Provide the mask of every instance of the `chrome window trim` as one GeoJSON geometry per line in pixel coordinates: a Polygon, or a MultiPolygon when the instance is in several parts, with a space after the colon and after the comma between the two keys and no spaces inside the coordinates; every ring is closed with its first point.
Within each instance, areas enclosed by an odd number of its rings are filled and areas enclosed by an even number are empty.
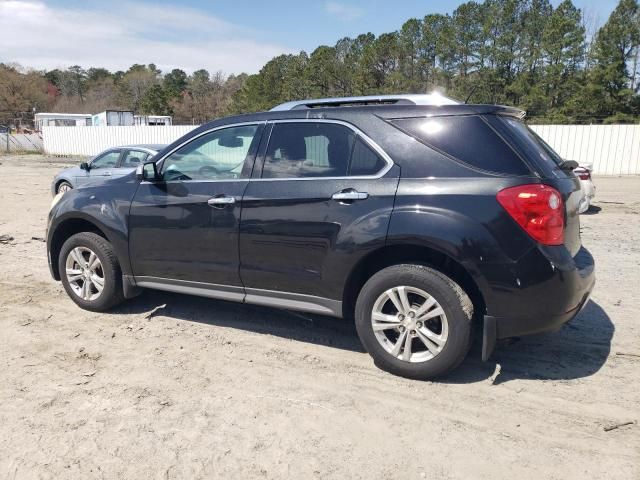
{"type": "MultiPolygon", "coordinates": [[[[166,158],[185,145],[207,134],[227,128],[254,125],[264,125],[282,123],[325,123],[341,125],[350,129],[381,157],[387,165],[375,175],[357,176],[319,177],[300,177],[278,178],[254,178],[220,179],[200,180],[196,179],[192,180],[172,180],[164,182],[166,183],[183,183],[198,182],[202,183],[233,182],[246,181],[250,182],[263,181],[296,181],[341,180],[371,180],[383,178],[395,164],[391,158],[376,142],[354,125],[348,122],[342,120],[330,119],[301,118],[299,119],[283,119],[242,122],[218,126],[207,130],[183,142],[164,155],[154,163],[161,169],[166,158]]],[[[141,184],[150,184],[155,182],[142,181],[141,184]]]]}
{"type": "Polygon", "coordinates": [[[330,119],[300,118],[302,119],[285,119],[271,120],[267,121],[268,124],[289,123],[319,123],[336,124],[341,125],[350,129],[368,145],[373,150],[382,158],[386,165],[382,170],[373,175],[347,176],[317,177],[298,177],[276,178],[252,178],[251,181],[299,181],[322,180],[368,180],[379,179],[385,176],[395,164],[389,155],[374,141],[357,127],[350,123],[342,120],[330,119]]]}

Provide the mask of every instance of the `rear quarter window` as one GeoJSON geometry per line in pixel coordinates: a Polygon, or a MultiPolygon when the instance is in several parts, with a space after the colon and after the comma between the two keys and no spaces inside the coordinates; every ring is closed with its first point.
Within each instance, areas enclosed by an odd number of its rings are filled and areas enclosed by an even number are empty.
{"type": "Polygon", "coordinates": [[[395,126],[420,142],[457,161],[479,169],[504,175],[531,175],[530,170],[510,146],[479,116],[446,116],[444,117],[428,117],[397,119],[390,122],[395,126]]]}
{"type": "Polygon", "coordinates": [[[525,124],[521,121],[513,118],[496,116],[496,118],[490,120],[500,131],[504,131],[504,135],[508,138],[514,146],[530,163],[536,167],[544,177],[551,178],[565,178],[572,175],[568,172],[563,172],[559,167],[563,160],[557,152],[532,130],[525,124]]]}

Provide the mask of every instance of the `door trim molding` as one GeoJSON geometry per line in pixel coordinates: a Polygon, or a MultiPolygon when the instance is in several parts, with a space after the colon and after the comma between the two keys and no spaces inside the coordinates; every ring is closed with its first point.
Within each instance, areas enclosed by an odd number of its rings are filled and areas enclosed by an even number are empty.
{"type": "Polygon", "coordinates": [[[342,303],[341,301],[315,296],[290,292],[285,292],[268,290],[251,288],[246,288],[245,303],[268,306],[278,308],[301,311],[326,315],[337,317],[342,317],[342,303]]]}
{"type": "Polygon", "coordinates": [[[245,294],[244,287],[213,284],[208,283],[144,276],[135,276],[136,286],[141,287],[186,294],[238,302],[243,302],[245,294]]]}
{"type": "Polygon", "coordinates": [[[135,276],[135,285],[140,287],[223,300],[239,303],[244,303],[325,315],[336,317],[342,317],[342,301],[304,294],[243,287],[173,279],[145,276],[135,276]]]}

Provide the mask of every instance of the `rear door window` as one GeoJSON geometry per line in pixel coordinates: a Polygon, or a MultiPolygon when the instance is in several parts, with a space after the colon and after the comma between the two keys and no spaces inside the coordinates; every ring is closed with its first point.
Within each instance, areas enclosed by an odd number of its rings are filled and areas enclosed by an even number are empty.
{"type": "Polygon", "coordinates": [[[386,162],[375,152],[351,129],[343,125],[324,122],[284,122],[274,124],[267,149],[261,178],[309,178],[360,176],[371,176],[377,174],[386,166],[386,162]]]}
{"type": "Polygon", "coordinates": [[[127,150],[122,159],[121,164],[121,168],[135,168],[139,165],[145,162],[149,155],[148,153],[137,150],[127,150]]]}
{"type": "Polygon", "coordinates": [[[395,119],[391,123],[395,126],[422,143],[460,162],[479,169],[501,174],[516,175],[527,175],[532,174],[527,166],[511,147],[479,116],[450,116],[395,119]]]}
{"type": "Polygon", "coordinates": [[[374,175],[382,170],[385,166],[386,162],[366,144],[361,138],[357,138],[353,149],[351,159],[349,171],[349,176],[369,176],[374,175]]]}

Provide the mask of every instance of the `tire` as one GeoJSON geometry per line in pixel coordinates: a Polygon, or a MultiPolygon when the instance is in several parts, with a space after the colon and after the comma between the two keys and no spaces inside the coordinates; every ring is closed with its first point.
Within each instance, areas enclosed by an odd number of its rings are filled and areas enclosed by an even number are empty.
{"type": "Polygon", "coordinates": [[[73,187],[70,183],[66,181],[63,181],[59,183],[56,188],[56,194],[73,189],[73,187]]]}
{"type": "Polygon", "coordinates": [[[357,299],[355,311],[355,321],[358,334],[363,345],[379,368],[393,374],[408,378],[424,380],[444,376],[453,370],[464,360],[471,346],[471,330],[473,314],[473,304],[462,288],[451,279],[438,271],[425,266],[412,264],[402,264],[385,268],[372,276],[362,288],[357,299]],[[395,306],[402,303],[405,315],[395,306]],[[377,328],[374,332],[374,317],[377,328]],[[420,304],[427,310],[421,311],[420,304]],[[399,342],[402,348],[397,351],[399,342]]]}
{"type": "Polygon", "coordinates": [[[94,233],[84,232],[73,235],[63,243],[58,260],[58,266],[62,283],[69,297],[79,306],[84,309],[97,312],[109,310],[124,301],[121,269],[116,256],[110,243],[102,237],[94,233]],[[94,266],[93,270],[86,267],[90,259],[94,266]],[[95,254],[97,261],[92,257],[91,253],[95,254]],[[87,291],[84,290],[85,281],[87,285],[87,291]],[[102,288],[100,291],[100,279],[102,283],[102,288]],[[80,265],[85,262],[85,267],[80,265]]]}

